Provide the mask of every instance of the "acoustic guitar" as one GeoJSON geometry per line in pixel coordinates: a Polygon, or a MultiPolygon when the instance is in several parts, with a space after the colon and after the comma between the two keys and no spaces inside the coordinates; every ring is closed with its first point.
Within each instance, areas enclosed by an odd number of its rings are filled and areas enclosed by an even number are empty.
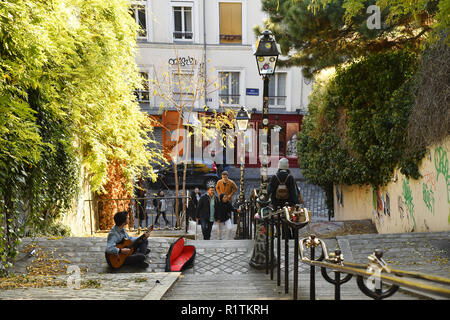
{"type": "MultiPolygon", "coordinates": [[[[122,249],[127,248],[131,250],[127,253],[119,253],[118,255],[105,253],[106,260],[109,266],[116,269],[122,266],[128,256],[132,255],[136,248],[141,244],[144,239],[145,233],[139,237],[132,243],[132,240],[127,238],[123,239],[120,243],[116,244],[117,249],[122,249]]],[[[147,228],[146,232],[151,232],[154,227],[153,225],[147,228]]]]}

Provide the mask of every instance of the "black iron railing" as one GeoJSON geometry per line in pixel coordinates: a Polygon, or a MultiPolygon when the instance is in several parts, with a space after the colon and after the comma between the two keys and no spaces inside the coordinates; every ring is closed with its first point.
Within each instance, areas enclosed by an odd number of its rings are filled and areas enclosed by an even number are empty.
{"type": "MultiPolygon", "coordinates": [[[[289,238],[294,240],[294,251],[293,278],[292,283],[294,300],[298,300],[299,270],[299,262],[310,266],[309,286],[310,300],[316,300],[316,267],[320,268],[322,277],[334,287],[334,300],[341,300],[341,286],[348,282],[355,276],[359,290],[368,297],[378,300],[387,298],[395,294],[400,288],[423,296],[446,299],[450,298],[450,278],[442,277],[420,273],[393,269],[383,259],[383,252],[378,249],[368,256],[369,264],[361,264],[350,262],[345,262],[342,252],[338,249],[329,254],[325,242],[311,234],[305,238],[299,239],[299,230],[310,223],[311,215],[307,209],[299,206],[293,207],[287,207],[274,209],[269,207],[269,212],[262,217],[266,232],[265,247],[266,274],[270,274],[270,279],[274,281],[274,269],[276,270],[277,286],[281,286],[281,248],[282,238],[284,238],[284,279],[285,293],[289,294],[289,273],[290,269],[289,258],[289,238]],[[277,238],[276,251],[278,258],[274,257],[274,242],[277,238]],[[276,261],[274,267],[269,267],[269,261],[276,261]],[[334,278],[329,276],[328,272],[334,273],[334,278]]],[[[248,226],[255,223],[254,216],[258,211],[256,189],[244,206],[245,210],[241,211],[243,227],[248,229],[242,233],[248,239],[252,239],[248,226]],[[248,225],[245,221],[249,221],[248,225]]],[[[253,239],[257,238],[253,233],[253,239]]]]}
{"type": "Polygon", "coordinates": [[[142,228],[146,228],[156,223],[154,230],[166,229],[169,230],[180,230],[183,226],[187,227],[188,223],[188,216],[184,204],[189,198],[189,196],[164,196],[163,198],[157,197],[129,198],[115,198],[88,200],[89,204],[91,227],[91,233],[101,231],[108,231],[102,230],[92,225],[93,220],[98,220],[100,213],[113,215],[119,211],[127,211],[135,218],[129,226],[129,230],[139,230],[142,228]],[[162,199],[166,200],[166,205],[165,216],[158,208],[154,202],[162,199]],[[176,200],[178,197],[178,214],[176,211],[176,200]]]}

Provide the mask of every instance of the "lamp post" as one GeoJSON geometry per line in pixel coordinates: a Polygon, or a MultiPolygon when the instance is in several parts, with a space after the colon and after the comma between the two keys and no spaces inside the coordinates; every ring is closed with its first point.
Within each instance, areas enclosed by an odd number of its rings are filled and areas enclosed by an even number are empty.
{"type": "MultiPolygon", "coordinates": [[[[260,144],[262,151],[260,159],[261,163],[261,183],[258,197],[259,211],[256,220],[256,231],[254,247],[251,259],[249,265],[257,269],[262,269],[268,266],[273,267],[275,261],[266,262],[266,234],[268,231],[262,220],[265,215],[266,209],[270,202],[269,196],[267,191],[268,185],[267,170],[268,172],[268,158],[269,106],[269,77],[275,73],[276,65],[280,51],[274,37],[270,31],[266,30],[262,34],[257,41],[254,55],[255,55],[259,73],[262,77],[264,82],[263,91],[262,129],[260,136],[260,144]]],[[[272,253],[269,258],[274,256],[272,253]]]]}
{"type": "MultiPolygon", "coordinates": [[[[241,211],[245,201],[244,188],[244,178],[245,156],[245,147],[244,134],[247,129],[250,117],[248,113],[242,106],[235,118],[238,131],[240,135],[241,144],[240,151],[240,186],[239,203],[241,211]]],[[[243,233],[242,210],[239,216],[237,230],[236,234],[235,239],[239,239],[243,238],[243,233]]]]}

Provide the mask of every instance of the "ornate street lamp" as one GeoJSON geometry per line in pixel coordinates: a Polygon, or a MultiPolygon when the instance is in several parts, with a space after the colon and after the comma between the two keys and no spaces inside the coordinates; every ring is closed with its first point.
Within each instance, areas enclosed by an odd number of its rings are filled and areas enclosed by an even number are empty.
{"type": "Polygon", "coordinates": [[[235,118],[237,126],[239,132],[244,132],[247,130],[248,124],[250,118],[248,113],[246,109],[242,106],[235,118]]]}
{"type": "Polygon", "coordinates": [[[254,53],[256,60],[259,74],[264,77],[272,75],[275,73],[276,65],[280,52],[278,44],[276,42],[274,37],[270,31],[265,30],[257,41],[256,44],[256,49],[254,53]]]}
{"type": "MultiPolygon", "coordinates": [[[[267,194],[268,182],[267,174],[268,168],[268,146],[269,118],[269,77],[275,73],[276,65],[280,51],[274,37],[270,31],[266,30],[262,34],[257,41],[256,46],[255,55],[259,73],[263,78],[264,83],[263,90],[262,130],[260,137],[260,143],[262,151],[261,160],[261,183],[258,197],[259,209],[258,216],[256,216],[256,231],[254,248],[252,256],[249,264],[256,269],[262,269],[268,266],[272,267],[276,261],[266,261],[266,241],[267,226],[262,220],[266,214],[267,208],[270,202],[269,195],[267,194]]],[[[275,257],[272,253],[269,257],[275,257]]]]}
{"type": "Polygon", "coordinates": [[[236,234],[235,239],[241,239],[243,236],[243,220],[242,222],[243,214],[242,209],[244,205],[245,201],[244,190],[244,178],[245,156],[245,136],[244,134],[247,129],[250,117],[248,113],[242,106],[235,118],[237,128],[240,135],[241,144],[240,163],[240,187],[239,204],[241,209],[241,213],[239,214],[238,225],[236,234]]]}

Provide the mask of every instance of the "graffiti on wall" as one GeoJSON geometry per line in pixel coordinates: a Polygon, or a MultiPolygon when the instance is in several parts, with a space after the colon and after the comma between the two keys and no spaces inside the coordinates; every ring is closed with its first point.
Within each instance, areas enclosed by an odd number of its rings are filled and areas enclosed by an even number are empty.
{"type": "Polygon", "coordinates": [[[432,186],[430,186],[427,184],[423,183],[422,186],[423,201],[430,212],[434,214],[435,201],[434,192],[432,189],[432,186]]]}
{"type": "Polygon", "coordinates": [[[417,227],[414,215],[414,206],[412,192],[410,185],[409,179],[405,179],[403,182],[403,186],[402,187],[403,191],[402,193],[404,200],[405,205],[407,208],[409,215],[413,221],[414,225],[414,230],[418,229],[417,228],[417,227]]]}
{"type": "Polygon", "coordinates": [[[373,191],[373,212],[375,219],[379,224],[383,224],[384,217],[382,217],[386,215],[390,216],[390,197],[388,192],[384,193],[379,189],[375,190],[374,188],[373,191]]]}
{"type": "Polygon", "coordinates": [[[436,173],[436,180],[439,181],[440,174],[441,175],[442,175],[446,186],[447,200],[449,205],[449,209],[448,222],[450,225],[450,182],[449,165],[448,156],[446,151],[442,146],[435,148],[434,165],[435,163],[436,173]]]}

